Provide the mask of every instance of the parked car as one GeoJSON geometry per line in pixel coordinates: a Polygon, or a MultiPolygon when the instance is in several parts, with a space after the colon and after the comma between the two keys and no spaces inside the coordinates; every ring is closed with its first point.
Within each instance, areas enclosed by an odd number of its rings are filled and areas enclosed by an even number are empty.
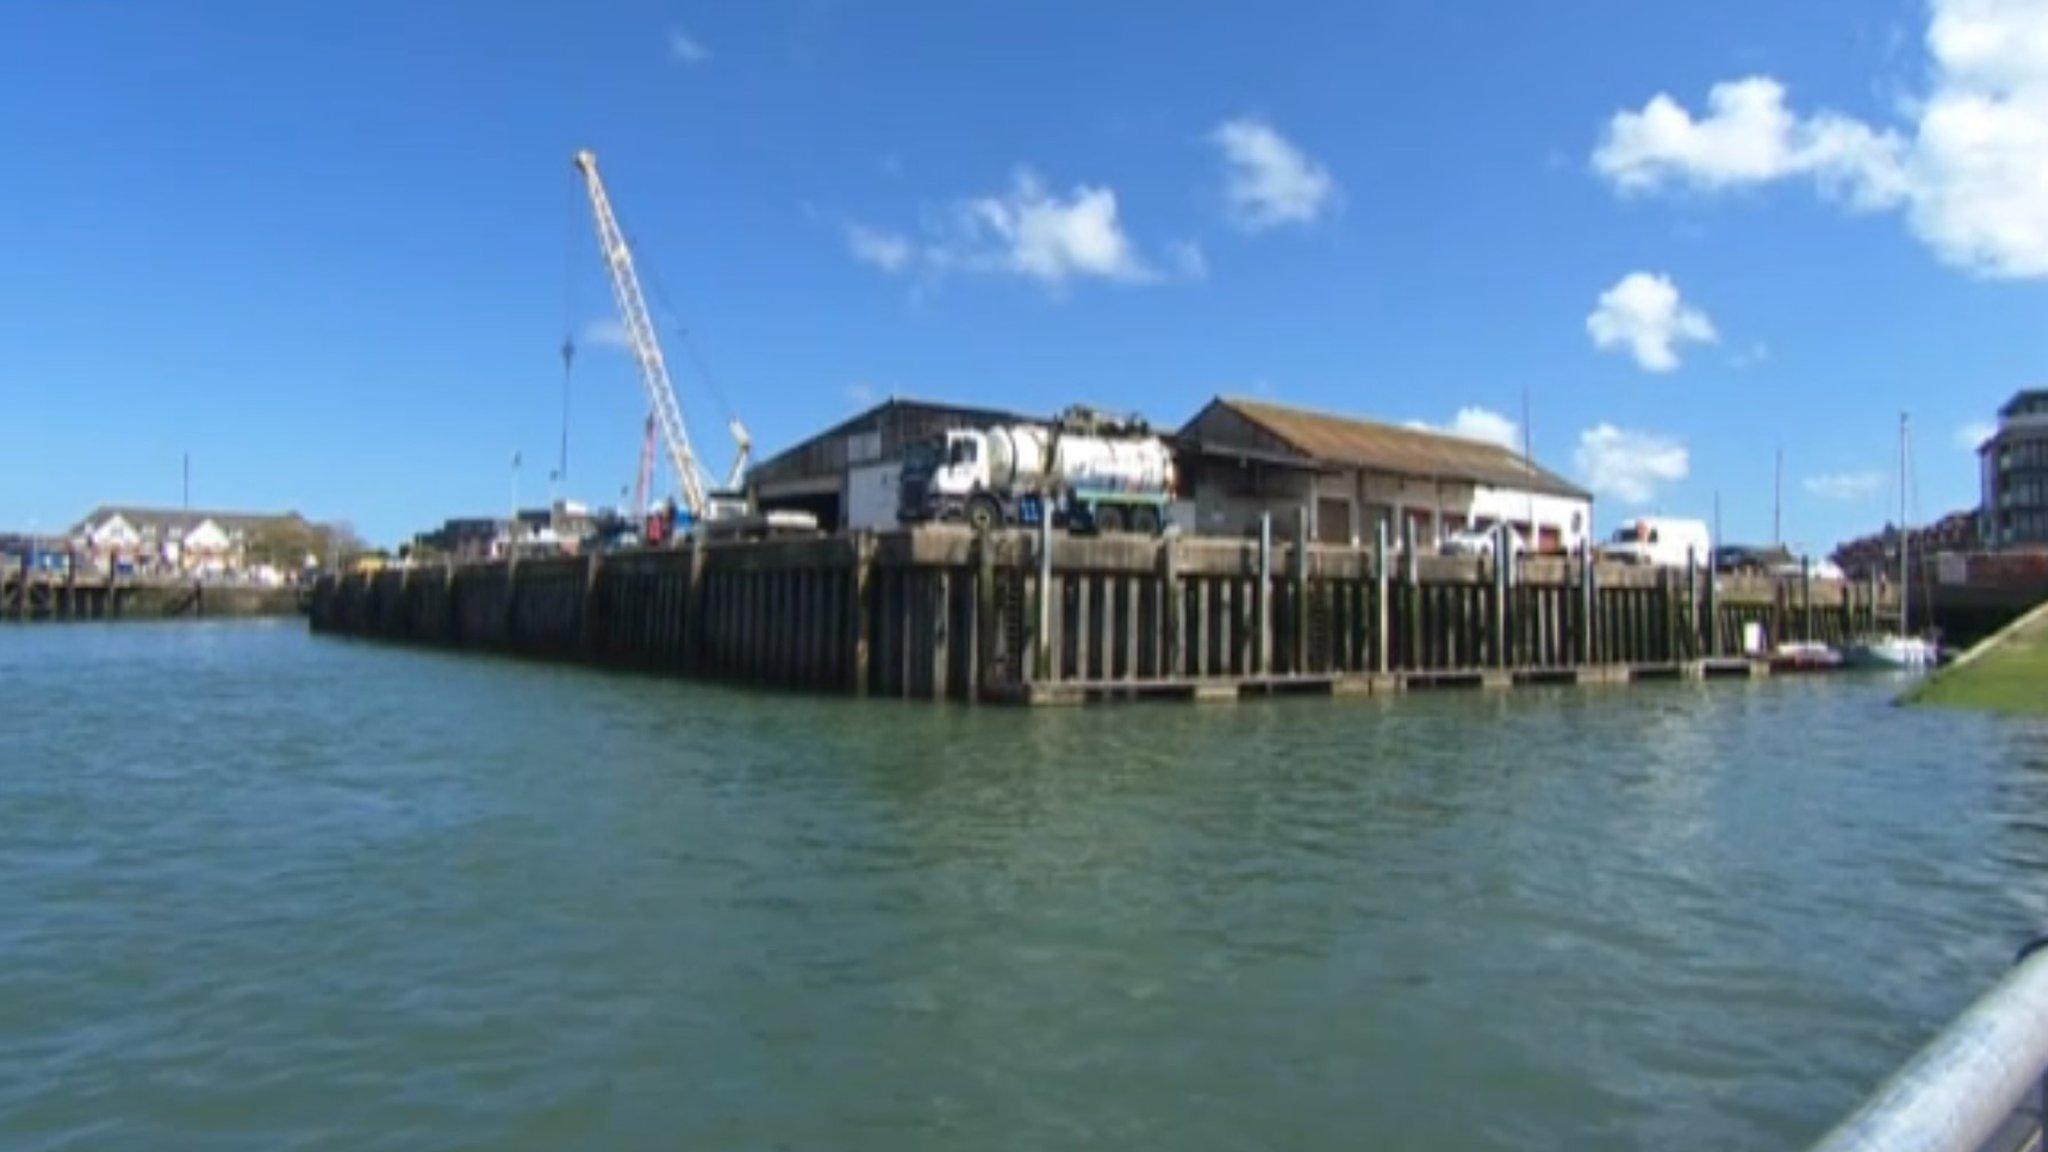
{"type": "MultiPolygon", "coordinates": [[[[1474,526],[1449,535],[1440,544],[1439,550],[1443,555],[1491,558],[1494,554],[1496,543],[1496,528],[1489,526],[1474,526]]],[[[1524,537],[1510,525],[1507,529],[1510,538],[1512,555],[1519,558],[1528,554],[1528,547],[1524,537]]]]}
{"type": "Polygon", "coordinates": [[[1796,567],[1797,562],[1789,550],[1779,546],[1725,545],[1714,550],[1714,567],[1717,572],[1728,574],[1764,574],[1789,561],[1796,567]]]}
{"type": "Polygon", "coordinates": [[[1638,517],[1617,528],[1609,542],[1600,549],[1602,557],[1620,562],[1661,567],[1683,568],[1693,556],[1702,564],[1713,558],[1707,525],[1701,520],[1659,517],[1638,517]]]}

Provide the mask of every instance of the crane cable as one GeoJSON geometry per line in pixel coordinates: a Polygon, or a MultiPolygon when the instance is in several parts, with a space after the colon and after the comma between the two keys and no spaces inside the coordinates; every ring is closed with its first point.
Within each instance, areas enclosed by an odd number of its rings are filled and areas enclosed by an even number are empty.
{"type": "MultiPolygon", "coordinates": [[[[725,421],[730,425],[734,419],[733,408],[692,331],[685,323],[656,267],[650,265],[642,269],[643,277],[652,288],[654,297],[672,334],[679,339],[686,355],[725,421]]],[[[628,240],[636,249],[644,251],[636,237],[628,240]]]]}
{"type": "Polygon", "coordinates": [[[557,472],[558,482],[566,487],[568,476],[568,457],[570,400],[574,358],[577,350],[575,339],[575,255],[577,226],[576,189],[573,185],[565,185],[569,211],[565,214],[563,280],[563,339],[559,350],[562,364],[560,453],[557,472]]]}

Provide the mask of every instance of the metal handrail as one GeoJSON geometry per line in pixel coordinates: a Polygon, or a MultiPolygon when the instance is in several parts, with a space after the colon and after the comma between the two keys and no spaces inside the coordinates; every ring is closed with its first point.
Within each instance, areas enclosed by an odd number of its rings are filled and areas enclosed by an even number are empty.
{"type": "Polygon", "coordinates": [[[1883,1084],[1865,1103],[1812,1146],[1812,1152],[1975,1152],[1987,1148],[2039,1147],[2042,1112],[2032,1102],[2048,1070],[2048,936],[2023,948],[2013,969],[1883,1084]]]}

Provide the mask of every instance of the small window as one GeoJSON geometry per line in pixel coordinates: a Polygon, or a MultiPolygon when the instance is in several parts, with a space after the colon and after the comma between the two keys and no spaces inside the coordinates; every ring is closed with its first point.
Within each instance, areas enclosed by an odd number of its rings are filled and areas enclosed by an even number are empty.
{"type": "Polygon", "coordinates": [[[956,441],[952,444],[948,463],[957,464],[971,464],[975,462],[978,455],[977,443],[969,438],[956,441]]]}

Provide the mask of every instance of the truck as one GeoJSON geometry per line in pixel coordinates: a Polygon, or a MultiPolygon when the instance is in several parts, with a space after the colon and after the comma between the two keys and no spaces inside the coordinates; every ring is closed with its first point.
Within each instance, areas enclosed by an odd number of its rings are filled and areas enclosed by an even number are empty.
{"type": "Polygon", "coordinates": [[[1713,553],[1708,526],[1700,520],[1664,517],[1638,517],[1625,522],[1615,530],[1609,542],[1600,548],[1601,557],[1626,563],[1660,567],[1684,568],[1690,557],[1703,567],[1713,563],[1713,553]]]}
{"type": "Polygon", "coordinates": [[[1073,407],[1049,424],[1025,423],[949,430],[911,447],[905,454],[899,481],[899,518],[905,523],[958,520],[980,532],[1012,524],[1034,526],[1049,516],[1052,524],[1081,532],[1156,534],[1164,530],[1176,480],[1172,449],[1139,419],[1106,415],[1085,407],[1073,407]]]}

